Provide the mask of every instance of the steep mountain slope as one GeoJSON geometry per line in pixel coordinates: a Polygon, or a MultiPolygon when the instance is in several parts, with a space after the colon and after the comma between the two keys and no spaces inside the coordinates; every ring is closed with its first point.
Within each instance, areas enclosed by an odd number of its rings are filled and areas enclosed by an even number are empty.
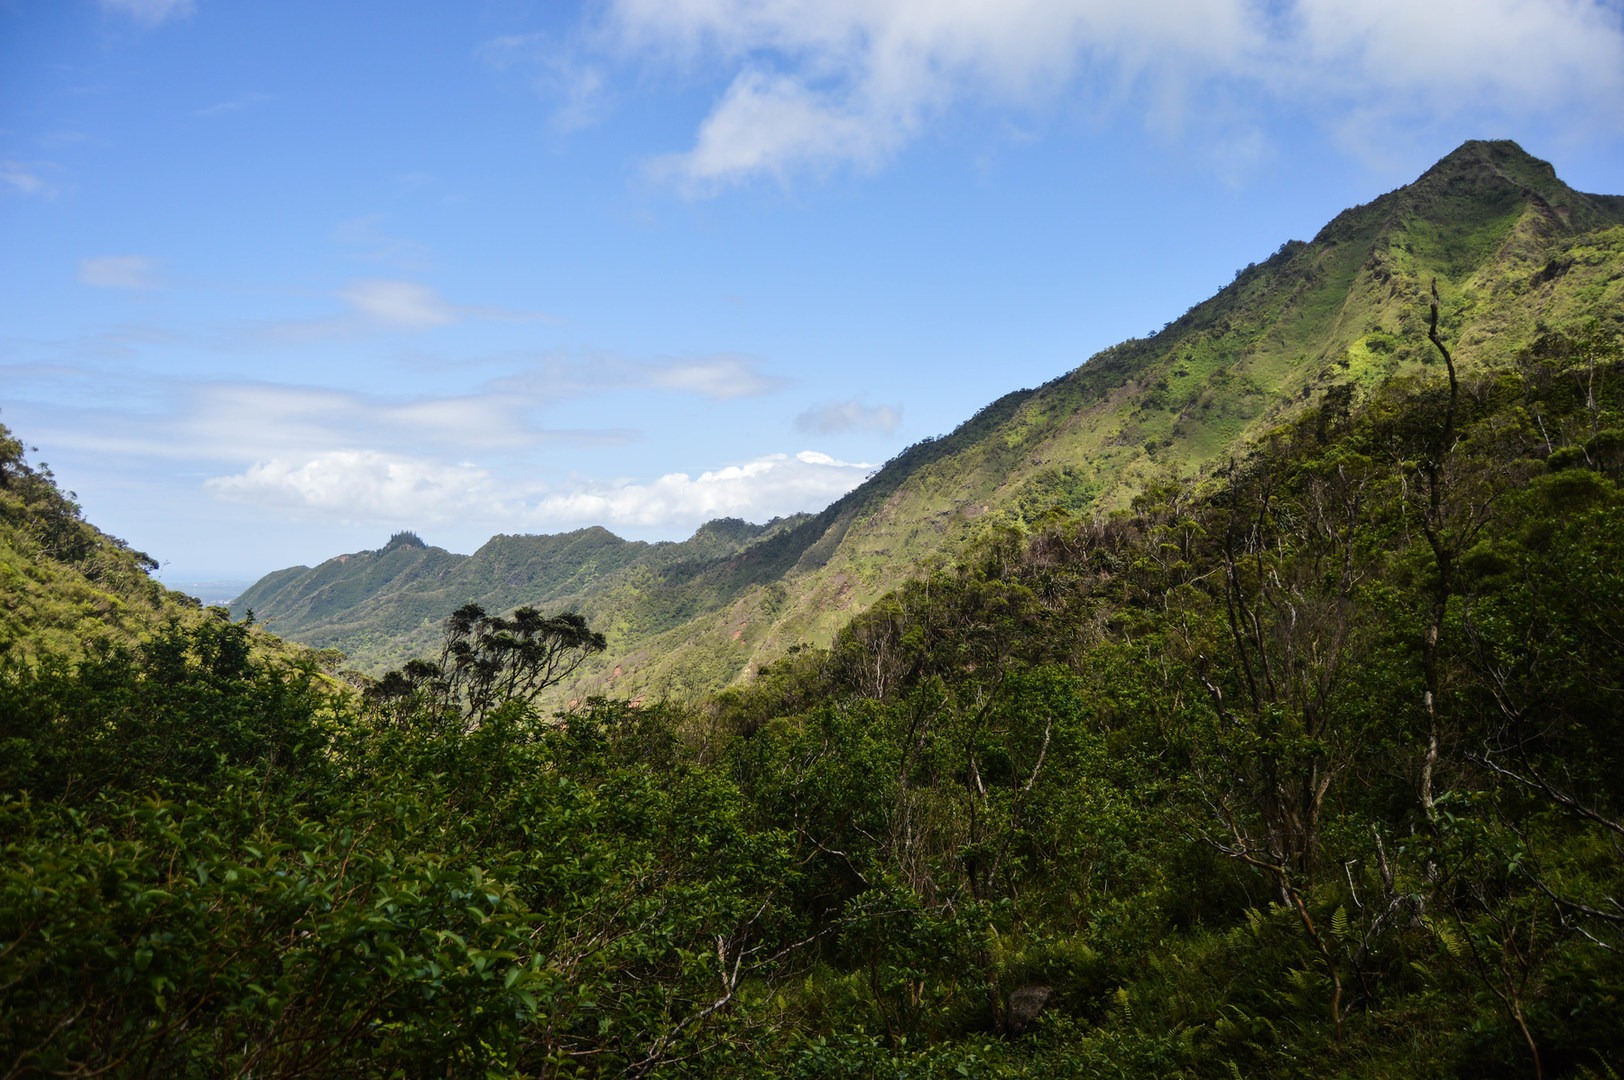
{"type": "MultiPolygon", "coordinates": [[[[195,597],[168,589],[150,576],[157,562],[83,519],[75,494],[61,490],[47,465],[29,465],[22,441],[0,423],[0,676],[53,680],[64,667],[80,663],[117,663],[135,653],[153,659],[165,654],[159,638],[172,643],[186,636],[245,644],[255,660],[325,674],[337,658],[264,632],[262,627],[228,626],[224,607],[204,607],[195,597]]],[[[21,760],[5,753],[5,737],[0,737],[0,786],[4,786],[6,770],[21,760]]],[[[35,736],[39,733],[25,714],[13,711],[5,718],[35,736]]],[[[15,699],[0,700],[0,714],[16,708],[15,699]]]]}
{"type": "Polygon", "coordinates": [[[1397,373],[1430,360],[1424,320],[1434,278],[1462,368],[1522,348],[1541,331],[1596,318],[1613,330],[1624,322],[1624,197],[1585,195],[1562,184],[1551,167],[1508,142],[1469,142],[1406,187],[1339,215],[1310,242],[1291,242],[1151,337],[1118,344],[1045,386],[1006,395],[944,438],[917,444],[823,513],[752,532],[734,525],[720,544],[696,538],[681,545],[631,545],[597,529],[560,537],[499,537],[454,570],[439,549],[385,550],[269,576],[235,604],[238,613],[250,606],[292,639],[342,648],[373,670],[432,645],[436,620],[469,598],[499,610],[521,604],[578,608],[611,639],[604,665],[585,674],[570,691],[684,696],[727,683],[798,642],[826,642],[835,628],[923,566],[950,560],[980,537],[1057,513],[1109,514],[1158,476],[1191,474],[1235,454],[1240,446],[1325,392],[1358,396],[1397,373]]]}
{"type": "Polygon", "coordinates": [[[157,563],[84,521],[71,494],[59,491],[48,468],[28,465],[21,441],[0,424],[0,661],[31,663],[43,652],[71,659],[99,642],[131,640],[166,618],[197,609],[196,600],[168,591],[148,576],[157,563]]]}

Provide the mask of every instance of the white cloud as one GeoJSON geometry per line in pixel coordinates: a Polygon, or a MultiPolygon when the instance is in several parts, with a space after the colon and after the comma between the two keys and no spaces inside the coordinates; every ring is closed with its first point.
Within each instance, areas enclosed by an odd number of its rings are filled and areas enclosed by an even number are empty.
{"type": "Polygon", "coordinates": [[[877,113],[861,101],[828,99],[792,78],[757,70],[746,70],[737,76],[714,111],[702,123],[693,150],[656,159],[650,169],[657,178],[673,178],[691,190],[702,190],[755,173],[769,173],[784,181],[791,172],[807,167],[820,168],[840,162],[867,168],[877,167],[915,125],[912,114],[877,113]]]}
{"type": "Polygon", "coordinates": [[[207,479],[204,489],[224,500],[277,507],[305,515],[352,523],[480,524],[490,528],[523,528],[551,531],[591,524],[638,529],[688,530],[717,517],[739,517],[759,521],[822,508],[862,482],[875,466],[841,461],[823,453],[773,454],[698,474],[670,473],[651,481],[580,485],[571,490],[540,493],[516,483],[501,481],[484,468],[468,463],[446,463],[416,455],[341,448],[303,459],[279,457],[259,461],[241,473],[207,479]]]}
{"type": "Polygon", "coordinates": [[[11,160],[0,161],[0,183],[8,186],[19,194],[26,196],[51,196],[56,193],[55,188],[44,177],[41,164],[11,160]]]}
{"type": "Polygon", "coordinates": [[[847,432],[873,432],[887,434],[894,432],[901,424],[900,410],[884,405],[869,407],[854,398],[843,401],[828,402],[807,410],[795,418],[796,430],[813,434],[833,434],[847,432]]]}
{"type": "MultiPolygon", "coordinates": [[[[268,322],[237,329],[219,347],[275,346],[357,336],[373,332],[421,332],[472,320],[488,322],[554,323],[559,320],[544,312],[482,305],[451,304],[431,286],[412,281],[391,279],[357,279],[333,294],[347,310],[323,317],[268,322]]],[[[362,255],[409,263],[415,253],[409,241],[390,246],[385,238],[371,237],[382,246],[362,255]]],[[[366,243],[367,219],[360,219],[355,236],[341,230],[336,239],[366,243]]]]}
{"type": "Polygon", "coordinates": [[[560,63],[553,68],[552,93],[560,102],[553,112],[553,126],[557,131],[568,133],[591,126],[599,120],[606,108],[607,82],[603,70],[595,65],[575,63],[560,63]]]}
{"type": "Polygon", "coordinates": [[[845,462],[815,451],[803,451],[793,456],[774,454],[692,476],[686,473],[670,473],[648,483],[626,482],[546,495],[533,504],[526,517],[534,526],[548,528],[584,523],[641,527],[693,527],[719,517],[741,517],[758,522],[798,512],[819,510],[858,485],[873,470],[873,465],[845,462]]]}
{"type": "Polygon", "coordinates": [[[639,359],[604,350],[557,350],[537,355],[514,357],[521,369],[492,382],[493,392],[550,398],[616,390],[654,389],[695,394],[715,400],[727,400],[764,395],[785,386],[787,379],[764,372],[762,360],[744,354],[720,353],[678,358],[639,359]]]}
{"type": "Polygon", "coordinates": [[[358,445],[397,454],[432,453],[459,456],[518,450],[561,441],[602,443],[624,437],[623,433],[557,431],[539,425],[532,416],[540,401],[484,389],[468,395],[399,398],[310,387],[253,383],[217,383],[198,388],[186,406],[185,416],[174,426],[186,436],[179,450],[219,459],[289,458],[334,451],[358,445]]]}
{"type": "Polygon", "coordinates": [[[102,9],[126,15],[146,25],[156,25],[169,19],[190,15],[195,9],[194,0],[101,0],[102,9]]]}
{"type": "Polygon", "coordinates": [[[191,384],[155,382],[139,372],[122,351],[108,348],[105,362],[87,366],[63,364],[3,364],[6,381],[23,400],[77,401],[77,405],[61,409],[48,441],[74,450],[150,463],[184,462],[207,475],[237,470],[257,461],[305,462],[331,453],[363,447],[378,454],[449,461],[513,462],[557,460],[552,448],[615,447],[634,441],[640,433],[622,428],[561,428],[544,423],[545,402],[534,396],[497,391],[488,384],[462,396],[390,396],[308,386],[245,382],[191,384]]]}
{"type": "Polygon", "coordinates": [[[135,255],[109,255],[80,260],[78,278],[81,283],[97,287],[133,290],[150,290],[159,287],[158,262],[150,257],[135,255]]]}
{"type": "Polygon", "coordinates": [[[1400,0],[1363,0],[1355,5],[1340,0],[1296,0],[1301,39],[1313,67],[1334,72],[1343,79],[1392,94],[1414,95],[1435,108],[1456,109],[1475,103],[1543,111],[1590,99],[1616,102],[1624,77],[1620,12],[1589,0],[1431,0],[1423,5],[1400,0]]]}
{"type": "Polygon", "coordinates": [[[241,474],[208,479],[204,488],[226,500],[284,507],[356,523],[377,521],[434,524],[459,520],[471,515],[483,519],[500,507],[492,502],[493,486],[487,471],[468,464],[448,464],[366,450],[336,450],[295,465],[281,458],[257,463],[241,474]]]}
{"type": "Polygon", "coordinates": [[[875,168],[955,108],[1040,109],[1090,93],[1113,108],[1133,103],[1149,125],[1173,136],[1204,109],[1219,132],[1241,130],[1247,144],[1222,165],[1236,176],[1269,147],[1251,117],[1219,115],[1257,97],[1335,124],[1357,112],[1369,131],[1380,121],[1405,130],[1465,117],[1479,127],[1537,114],[1578,130],[1624,130],[1624,13],[1610,0],[1143,0],[1002,0],[998,4],[896,0],[611,0],[599,32],[582,40],[621,60],[653,58],[686,75],[721,70],[728,82],[685,151],[654,159],[653,173],[690,192],[708,192],[759,177],[777,178],[838,167],[875,168]]]}
{"type": "Polygon", "coordinates": [[[883,163],[935,116],[965,101],[1020,107],[1042,105],[1084,71],[1127,82],[1147,77],[1179,83],[1257,52],[1263,35],[1243,0],[1144,0],[1130,5],[1114,0],[1006,0],[1000,4],[920,3],[909,0],[692,0],[679,4],[656,0],[618,0],[609,17],[623,50],[667,56],[685,64],[720,63],[739,68],[721,99],[701,125],[693,149],[657,160],[655,172],[691,188],[710,189],[756,176],[849,165],[867,169],[883,163]]]}
{"type": "MultiPolygon", "coordinates": [[[[422,330],[471,319],[512,322],[557,322],[555,318],[542,312],[511,309],[496,306],[454,305],[446,301],[431,287],[410,281],[371,279],[355,281],[337,294],[356,313],[371,323],[392,329],[422,330]]],[[[410,257],[410,246],[395,249],[394,254],[410,257]]]]}
{"type": "Polygon", "coordinates": [[[338,295],[356,311],[372,321],[390,328],[411,329],[425,329],[448,324],[458,319],[457,309],[447,303],[430,287],[413,282],[385,280],[365,280],[354,282],[338,295]]]}
{"type": "Polygon", "coordinates": [[[719,400],[763,395],[783,385],[784,380],[760,373],[758,361],[750,357],[733,354],[713,354],[695,358],[673,359],[643,366],[653,384],[663,388],[689,392],[719,400]]]}

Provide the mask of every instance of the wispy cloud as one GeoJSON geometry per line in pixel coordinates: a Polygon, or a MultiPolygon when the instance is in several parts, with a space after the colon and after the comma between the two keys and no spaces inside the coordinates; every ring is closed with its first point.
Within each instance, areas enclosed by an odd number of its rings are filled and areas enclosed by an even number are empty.
{"type": "Polygon", "coordinates": [[[544,34],[501,35],[483,42],[475,51],[475,56],[498,72],[519,69],[526,73],[536,94],[551,108],[551,125],[555,131],[565,134],[596,124],[607,109],[609,84],[603,65],[574,50],[561,47],[551,36],[544,34]]]}
{"type": "MultiPolygon", "coordinates": [[[[620,447],[641,437],[637,429],[552,424],[571,398],[634,393],[682,394],[723,402],[771,389],[779,380],[762,372],[757,360],[733,356],[639,361],[609,354],[561,353],[504,359],[510,369],[454,394],[396,394],[257,380],[154,380],[132,365],[146,346],[171,347],[177,343],[151,328],[129,326],[60,351],[53,361],[4,366],[12,389],[36,400],[84,401],[89,385],[106,389],[94,420],[64,412],[64,430],[52,434],[53,441],[79,450],[118,453],[167,461],[192,461],[207,469],[230,463],[281,461],[293,468],[332,452],[361,449],[393,456],[431,455],[444,460],[518,458],[550,446],[620,447]]],[[[34,356],[45,355],[39,342],[16,346],[34,356]]]]}
{"type": "Polygon", "coordinates": [[[392,235],[385,230],[386,218],[381,214],[371,214],[342,222],[333,229],[332,238],[348,257],[361,261],[383,264],[400,271],[419,272],[428,268],[431,262],[428,247],[414,240],[392,235]]]}
{"type": "Polygon", "coordinates": [[[127,16],[146,25],[156,25],[173,18],[183,17],[192,14],[195,9],[194,0],[99,0],[104,10],[127,16]]]}
{"type": "Polygon", "coordinates": [[[553,323],[556,318],[544,312],[489,305],[452,304],[444,299],[430,286],[405,280],[366,279],[354,281],[336,294],[356,314],[375,324],[389,328],[411,330],[426,329],[468,320],[553,323]]]}
{"type": "Polygon", "coordinates": [[[496,385],[503,391],[520,394],[564,395],[611,390],[655,389],[691,394],[719,401],[766,395],[788,385],[788,379],[766,372],[763,360],[745,354],[721,353],[684,357],[635,358],[600,350],[560,350],[518,359],[520,370],[502,377],[496,385]]]}
{"type": "Polygon", "coordinates": [[[160,287],[159,264],[154,258],[137,255],[107,255],[80,260],[78,278],[81,283],[95,287],[131,290],[151,290],[160,287]]]}
{"type": "Polygon", "coordinates": [[[692,393],[718,400],[764,395],[784,385],[785,380],[764,374],[755,358],[734,354],[715,354],[694,358],[661,360],[644,367],[655,386],[692,393]]]}
{"type": "Polygon", "coordinates": [[[46,172],[52,167],[50,163],[5,160],[0,162],[0,184],[18,194],[25,196],[53,197],[57,192],[56,186],[47,178],[46,172]]]}
{"type": "Polygon", "coordinates": [[[1482,126],[1506,118],[1542,116],[1581,130],[1624,131],[1624,11],[1608,0],[1442,0],[1424,5],[1402,0],[1153,0],[1009,0],[996,4],[917,3],[911,0],[684,0],[610,0],[601,24],[574,51],[638,66],[638,78],[648,78],[646,59],[685,79],[704,69],[726,72],[726,84],[687,149],[651,159],[651,173],[691,194],[705,194],[760,177],[778,178],[839,168],[874,169],[954,110],[990,107],[1017,113],[1081,100],[1097,110],[1133,107],[1159,132],[1178,133],[1205,110],[1215,144],[1239,130],[1247,146],[1221,163],[1227,174],[1240,175],[1270,148],[1254,117],[1228,115],[1240,100],[1264,100],[1335,128],[1356,114],[1370,131],[1374,115],[1401,132],[1463,116],[1482,126]]]}
{"type": "MultiPolygon", "coordinates": [[[[674,471],[652,477],[558,479],[561,469],[583,449],[622,446],[642,436],[632,429],[551,427],[560,400],[545,379],[524,385],[497,378],[465,394],[395,396],[314,386],[242,381],[156,385],[123,362],[101,368],[60,365],[8,365],[5,379],[26,400],[78,401],[77,406],[50,406],[50,422],[35,427],[37,437],[64,451],[115,458],[132,466],[172,473],[179,467],[206,478],[202,490],[219,499],[268,507],[297,517],[338,522],[455,523],[495,530],[548,531],[597,523],[634,529],[681,530],[722,515],[760,520],[820,508],[860,483],[874,467],[812,451],[767,454],[697,472],[674,471]]],[[[659,365],[626,364],[611,390],[661,390],[650,375],[659,365]]],[[[591,371],[580,369],[572,392],[583,392],[591,371]]],[[[715,387],[703,382],[678,393],[714,393],[715,387]]]]}
{"type": "Polygon", "coordinates": [[[377,333],[420,333],[465,322],[555,323],[559,320],[545,312],[488,305],[452,304],[433,287],[419,282],[400,279],[356,279],[332,294],[342,305],[341,312],[310,319],[281,320],[256,324],[232,334],[236,347],[305,343],[377,333]]]}
{"type": "Polygon", "coordinates": [[[211,118],[237,112],[274,99],[272,95],[259,92],[245,92],[230,99],[194,110],[194,115],[211,118]]]}
{"type": "Polygon", "coordinates": [[[448,324],[458,319],[458,310],[446,302],[430,287],[415,282],[382,280],[366,280],[355,282],[337,294],[356,312],[368,319],[386,327],[405,329],[424,329],[448,324]]]}
{"type": "Polygon", "coordinates": [[[901,423],[900,411],[887,405],[867,406],[855,398],[842,401],[834,401],[815,406],[797,416],[795,422],[796,430],[807,433],[824,435],[851,432],[869,432],[887,434],[895,432],[901,423]]]}
{"type": "Polygon", "coordinates": [[[209,384],[190,390],[168,436],[196,456],[218,460],[294,459],[360,447],[391,454],[432,453],[454,458],[520,451],[552,443],[624,441],[630,433],[565,431],[551,428],[538,418],[546,401],[513,397],[485,389],[462,395],[389,396],[306,386],[237,382],[209,384]]]}
{"type": "Polygon", "coordinates": [[[794,0],[701,0],[675,5],[649,0],[618,0],[609,12],[615,42],[629,55],[664,57],[682,65],[717,64],[735,71],[720,99],[701,124],[691,149],[655,159],[654,173],[691,191],[706,192],[763,175],[785,179],[789,174],[847,166],[868,170],[883,164],[941,115],[969,102],[1021,109],[1044,106],[1085,71],[1123,83],[1148,82],[1152,98],[1162,84],[1183,82],[1257,53],[1262,34],[1242,0],[1148,0],[1128,6],[1109,0],[1015,0],[995,5],[913,3],[908,0],[844,0],[813,6],[794,0]]]}
{"type": "Polygon", "coordinates": [[[918,127],[917,107],[906,101],[898,109],[878,110],[851,93],[833,96],[817,92],[797,78],[751,68],[739,74],[701,127],[692,150],[654,158],[649,169],[656,179],[674,180],[689,191],[713,189],[716,184],[763,173],[786,181],[792,172],[845,164],[871,169],[882,163],[918,127]]]}

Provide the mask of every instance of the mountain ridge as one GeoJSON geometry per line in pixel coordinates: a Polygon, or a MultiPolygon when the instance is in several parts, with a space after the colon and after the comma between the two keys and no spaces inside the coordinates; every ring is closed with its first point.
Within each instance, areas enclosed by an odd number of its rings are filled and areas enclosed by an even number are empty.
{"type": "Polygon", "coordinates": [[[983,537],[1055,514],[1109,515],[1160,475],[1191,476],[1221,461],[1334,385],[1356,395],[1431,361],[1423,320],[1432,280],[1444,299],[1444,323],[1463,366],[1525,346],[1552,325],[1620,316],[1624,197],[1586,195],[1563,184],[1552,167],[1507,141],[1471,141],[1446,156],[1412,183],[1337,214],[1309,241],[1289,241],[1155,334],[1118,343],[1039,386],[1002,395],[947,434],[906,448],[857,488],[818,513],[777,522],[718,546],[684,541],[654,554],[601,529],[557,535],[575,540],[495,537],[485,562],[506,565],[514,585],[504,592],[470,569],[398,567],[393,588],[369,591],[348,621],[309,617],[320,593],[329,604],[372,578],[344,561],[297,578],[271,574],[232,605],[239,614],[249,606],[295,640],[344,650],[373,671],[431,648],[439,618],[469,598],[503,610],[523,603],[577,608],[610,637],[606,659],[565,691],[687,697],[732,682],[795,644],[828,642],[838,626],[918,571],[949,562],[983,537]]]}

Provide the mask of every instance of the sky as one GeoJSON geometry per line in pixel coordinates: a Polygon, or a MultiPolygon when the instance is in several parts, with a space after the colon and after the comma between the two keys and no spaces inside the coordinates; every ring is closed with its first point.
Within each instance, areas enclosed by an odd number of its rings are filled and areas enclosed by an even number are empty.
{"type": "Polygon", "coordinates": [[[913,442],[948,432],[1002,394],[1057,378],[1115,342],[1153,332],[1291,239],[1308,239],[1336,213],[1407,183],[1468,138],[1514,138],[1579,190],[1624,194],[1624,0],[537,0],[0,0],[0,421],[36,451],[95,524],[160,561],[164,580],[239,579],[383,545],[397,529],[464,553],[498,533],[560,532],[598,524],[632,540],[680,539],[716,516],[757,520],[823,508],[913,442]]]}

